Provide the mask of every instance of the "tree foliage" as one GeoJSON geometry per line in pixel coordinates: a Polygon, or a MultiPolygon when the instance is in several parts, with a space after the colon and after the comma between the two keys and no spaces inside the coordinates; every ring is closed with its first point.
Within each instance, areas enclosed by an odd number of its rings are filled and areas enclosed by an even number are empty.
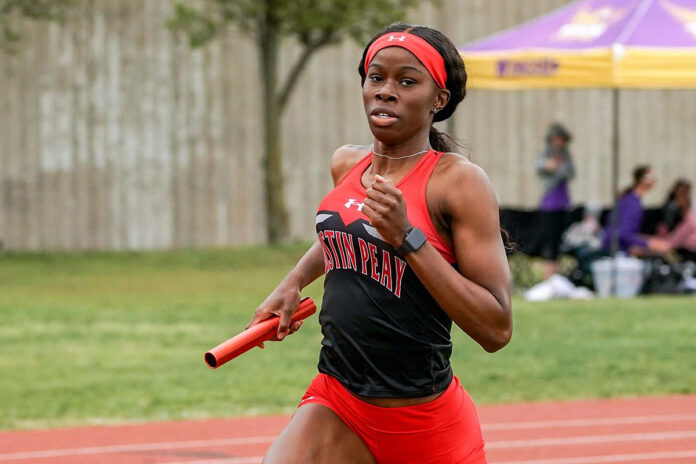
{"type": "Polygon", "coordinates": [[[264,141],[264,169],[266,202],[267,236],[272,244],[288,239],[287,214],[283,190],[281,134],[280,119],[296,84],[311,57],[321,48],[335,44],[348,37],[364,43],[369,37],[386,25],[403,18],[408,9],[425,2],[416,0],[197,0],[195,6],[188,0],[178,0],[174,6],[174,14],[167,23],[172,29],[185,32],[192,47],[199,47],[209,42],[228,26],[232,26],[253,40],[258,49],[260,81],[262,85],[264,141]],[[278,65],[280,44],[285,39],[295,40],[302,48],[281,83],[278,65]]]}
{"type": "Polygon", "coordinates": [[[170,21],[170,26],[182,28],[188,32],[191,46],[196,47],[203,45],[216,36],[221,29],[231,24],[247,35],[258,40],[266,28],[273,26],[279,36],[295,38],[299,43],[307,47],[315,47],[337,43],[347,36],[361,42],[389,23],[402,19],[408,9],[424,2],[415,0],[205,0],[202,8],[196,8],[186,1],[180,0],[175,5],[175,14],[170,21]]]}
{"type": "Polygon", "coordinates": [[[0,50],[11,52],[15,50],[18,43],[21,38],[20,27],[20,22],[22,18],[27,18],[37,20],[59,20],[63,18],[67,10],[73,5],[75,0],[0,0],[0,50]]]}

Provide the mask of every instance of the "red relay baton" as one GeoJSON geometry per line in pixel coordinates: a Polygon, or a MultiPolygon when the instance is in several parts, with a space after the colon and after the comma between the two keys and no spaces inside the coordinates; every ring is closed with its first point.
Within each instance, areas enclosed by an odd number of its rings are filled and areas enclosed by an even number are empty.
{"type": "MultiPolygon", "coordinates": [[[[279,316],[273,316],[247,329],[217,346],[206,353],[204,357],[206,363],[210,368],[214,369],[224,364],[254,347],[262,343],[271,339],[276,335],[279,323],[279,316]]],[[[305,319],[316,312],[316,306],[313,300],[308,297],[304,297],[300,302],[298,308],[294,313],[291,318],[290,326],[297,321],[305,319]]]]}

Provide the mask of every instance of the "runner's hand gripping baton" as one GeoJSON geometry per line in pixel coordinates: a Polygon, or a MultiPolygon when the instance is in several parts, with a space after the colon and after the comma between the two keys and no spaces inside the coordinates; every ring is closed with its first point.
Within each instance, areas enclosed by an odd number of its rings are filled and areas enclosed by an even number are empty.
{"type": "MultiPolygon", "coordinates": [[[[206,363],[210,368],[214,369],[224,364],[254,347],[262,343],[271,339],[276,335],[279,323],[279,316],[274,316],[264,320],[222,343],[204,354],[204,358],[206,363]]],[[[291,318],[290,326],[297,321],[305,319],[316,312],[316,306],[311,298],[305,297],[300,302],[298,308],[294,313],[291,318]]]]}

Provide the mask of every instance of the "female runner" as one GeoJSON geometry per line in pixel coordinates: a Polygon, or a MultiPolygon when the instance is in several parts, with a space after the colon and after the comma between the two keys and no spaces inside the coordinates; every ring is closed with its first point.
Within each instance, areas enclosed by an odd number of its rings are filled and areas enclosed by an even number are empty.
{"type": "Polygon", "coordinates": [[[475,406],[450,368],[452,321],[490,353],[503,348],[510,340],[512,329],[509,270],[500,231],[497,199],[483,170],[454,152],[448,140],[431,125],[450,117],[465,94],[466,72],[455,46],[441,33],[428,27],[393,24],[377,34],[364,50],[359,67],[365,111],[374,139],[373,146],[344,146],[335,152],[330,164],[335,187],[321,202],[316,217],[318,240],[254,313],[250,326],[274,314],[280,316],[278,340],[300,328],[299,322],[289,326],[290,317],[298,305],[301,289],[325,273],[325,291],[319,320],[323,335],[317,377],[313,380],[289,424],[269,449],[263,462],[267,464],[321,463],[478,464],[487,462],[475,406]]]}

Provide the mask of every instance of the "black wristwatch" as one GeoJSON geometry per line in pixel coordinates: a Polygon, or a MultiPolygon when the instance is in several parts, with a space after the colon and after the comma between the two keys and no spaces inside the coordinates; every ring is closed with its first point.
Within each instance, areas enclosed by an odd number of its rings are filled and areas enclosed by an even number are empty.
{"type": "Polygon", "coordinates": [[[396,248],[397,253],[402,256],[417,250],[423,246],[427,240],[426,237],[420,229],[416,227],[414,227],[407,232],[401,245],[396,248]]]}

